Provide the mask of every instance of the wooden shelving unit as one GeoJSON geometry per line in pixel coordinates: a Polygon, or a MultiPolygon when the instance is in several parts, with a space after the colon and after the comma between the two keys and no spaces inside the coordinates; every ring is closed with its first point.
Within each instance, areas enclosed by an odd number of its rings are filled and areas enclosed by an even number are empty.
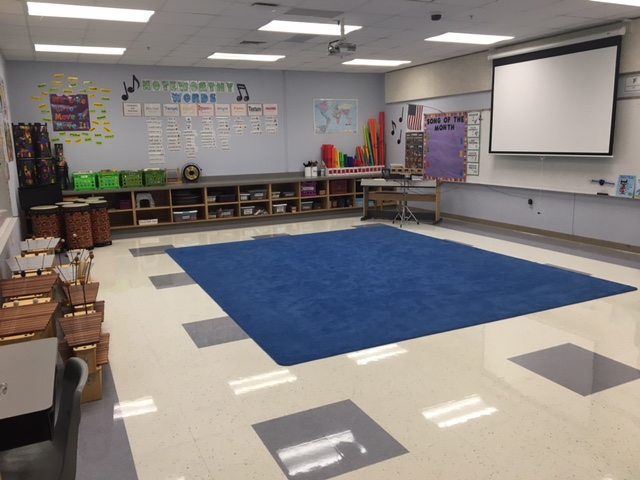
{"type": "Polygon", "coordinates": [[[362,178],[371,178],[375,175],[362,175],[306,178],[298,174],[265,174],[202,178],[196,183],[172,184],[160,187],[145,187],[109,190],[81,191],[63,191],[64,198],[84,198],[101,195],[108,203],[111,226],[113,230],[173,225],[177,226],[196,222],[222,222],[240,219],[291,216],[341,210],[354,210],[362,208],[363,189],[360,184],[362,178]],[[139,194],[150,194],[154,204],[145,199],[137,202],[139,194]],[[315,184],[315,191],[310,191],[310,184],[315,184]]]}

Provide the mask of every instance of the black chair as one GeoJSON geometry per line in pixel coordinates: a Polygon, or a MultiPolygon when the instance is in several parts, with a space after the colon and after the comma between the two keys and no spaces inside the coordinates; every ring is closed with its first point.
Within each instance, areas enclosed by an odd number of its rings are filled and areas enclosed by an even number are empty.
{"type": "Polygon", "coordinates": [[[81,414],[80,408],[82,392],[88,377],[88,365],[79,358],[71,357],[65,365],[60,399],[56,409],[56,416],[53,439],[48,441],[9,450],[0,454],[0,476],[2,480],[75,480],[76,476],[78,433],[81,414]]]}

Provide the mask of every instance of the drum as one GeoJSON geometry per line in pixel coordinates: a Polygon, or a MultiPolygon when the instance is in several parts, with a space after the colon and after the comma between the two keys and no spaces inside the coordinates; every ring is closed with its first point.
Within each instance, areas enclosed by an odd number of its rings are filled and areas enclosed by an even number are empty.
{"type": "Polygon", "coordinates": [[[60,207],[56,205],[43,205],[31,207],[30,212],[33,235],[36,237],[53,237],[62,238],[63,236],[61,221],[60,207]]]}
{"type": "Polygon", "coordinates": [[[91,198],[86,200],[90,207],[90,212],[92,232],[94,244],[97,247],[112,245],[110,221],[108,210],[108,202],[104,200],[91,198]]]}
{"type": "Polygon", "coordinates": [[[74,204],[64,205],[62,207],[66,235],[65,237],[67,249],[91,249],[94,247],[89,203],[72,203],[74,204]]]}
{"type": "Polygon", "coordinates": [[[66,230],[64,222],[64,213],[62,207],[66,205],[74,204],[74,202],[72,201],[60,201],[62,202],[57,202],[54,204],[60,207],[60,220],[62,236],[64,238],[66,234],[66,230]]]}

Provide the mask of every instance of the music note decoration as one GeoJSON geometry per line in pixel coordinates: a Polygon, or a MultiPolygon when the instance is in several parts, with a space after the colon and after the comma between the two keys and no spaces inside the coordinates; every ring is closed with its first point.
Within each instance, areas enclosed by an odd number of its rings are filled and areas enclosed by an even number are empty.
{"type": "Polygon", "coordinates": [[[392,120],[391,123],[391,135],[394,137],[397,126],[395,122],[395,121],[392,120]]]}
{"type": "Polygon", "coordinates": [[[404,115],[404,107],[402,107],[402,111],[400,116],[399,119],[399,123],[402,123],[404,115]]]}
{"type": "Polygon", "coordinates": [[[400,145],[402,140],[402,128],[399,133],[399,136],[397,140],[397,144],[400,145]]]}
{"type": "Polygon", "coordinates": [[[123,101],[127,101],[128,100],[130,96],[129,94],[134,93],[136,89],[140,89],[140,82],[138,78],[134,75],[132,75],[132,79],[131,86],[127,87],[127,83],[123,81],[124,94],[121,97],[123,101]]]}
{"type": "Polygon", "coordinates": [[[249,101],[250,98],[249,95],[246,85],[241,83],[237,84],[238,95],[236,98],[237,101],[249,101]],[[244,92],[244,97],[242,93],[242,92],[244,92]]]}

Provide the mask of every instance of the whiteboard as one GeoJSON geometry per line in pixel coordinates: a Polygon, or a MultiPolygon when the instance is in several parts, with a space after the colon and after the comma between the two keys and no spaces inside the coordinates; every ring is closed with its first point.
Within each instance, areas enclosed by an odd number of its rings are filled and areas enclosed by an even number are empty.
{"type": "Polygon", "coordinates": [[[615,184],[619,175],[633,175],[640,176],[640,98],[617,100],[613,157],[541,157],[488,154],[489,146],[490,110],[483,110],[481,124],[481,149],[478,176],[467,176],[467,183],[473,183],[574,193],[596,194],[601,193],[615,194],[615,186],[601,186],[591,181],[602,179],[615,184]]]}

